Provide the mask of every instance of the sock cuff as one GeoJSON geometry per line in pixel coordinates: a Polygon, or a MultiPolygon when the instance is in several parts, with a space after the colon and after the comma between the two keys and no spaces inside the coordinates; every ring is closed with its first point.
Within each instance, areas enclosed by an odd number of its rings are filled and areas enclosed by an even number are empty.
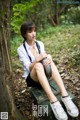
{"type": "Polygon", "coordinates": [[[62,98],[68,97],[69,95],[65,96],[62,96],[62,98]]]}
{"type": "Polygon", "coordinates": [[[53,104],[57,102],[58,102],[58,100],[54,102],[51,102],[51,104],[53,104]]]}

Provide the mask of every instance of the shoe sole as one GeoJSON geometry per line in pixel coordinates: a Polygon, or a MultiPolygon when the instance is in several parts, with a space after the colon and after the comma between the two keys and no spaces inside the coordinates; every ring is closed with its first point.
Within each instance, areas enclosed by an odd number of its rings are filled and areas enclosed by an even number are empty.
{"type": "Polygon", "coordinates": [[[67,111],[70,116],[76,118],[74,117],[78,117],[79,113],[78,113],[75,115],[69,113],[68,110],[67,111]]]}

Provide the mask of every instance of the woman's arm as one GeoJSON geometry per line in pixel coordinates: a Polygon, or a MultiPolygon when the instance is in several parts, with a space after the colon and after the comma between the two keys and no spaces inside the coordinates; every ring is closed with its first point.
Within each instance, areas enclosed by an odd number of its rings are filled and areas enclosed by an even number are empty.
{"type": "Polygon", "coordinates": [[[30,72],[34,66],[37,62],[40,62],[43,58],[47,57],[47,54],[46,53],[42,53],[37,56],[39,57],[36,57],[34,62],[30,64],[32,65],[29,66],[30,72]]]}

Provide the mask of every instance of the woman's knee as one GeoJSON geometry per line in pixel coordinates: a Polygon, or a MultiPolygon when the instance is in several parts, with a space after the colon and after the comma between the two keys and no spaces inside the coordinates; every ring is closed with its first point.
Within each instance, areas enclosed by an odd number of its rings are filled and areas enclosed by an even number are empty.
{"type": "Polygon", "coordinates": [[[37,63],[36,63],[34,67],[35,67],[36,70],[41,70],[39,71],[44,70],[43,65],[39,62],[37,63]]]}

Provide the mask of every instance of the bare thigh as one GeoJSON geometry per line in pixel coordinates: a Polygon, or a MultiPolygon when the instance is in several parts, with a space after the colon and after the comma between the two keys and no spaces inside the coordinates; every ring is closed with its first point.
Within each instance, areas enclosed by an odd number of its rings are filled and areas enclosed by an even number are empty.
{"type": "MultiPolygon", "coordinates": [[[[37,71],[41,72],[39,73],[44,72],[44,69],[42,64],[40,63],[36,63],[31,71],[30,76],[35,82],[39,82],[37,74],[37,71]]],[[[41,77],[42,77],[42,76],[41,75],[41,77]]]]}
{"type": "Polygon", "coordinates": [[[36,71],[36,70],[33,66],[33,69],[31,71],[30,76],[35,82],[39,82],[38,79],[36,71]]]}

